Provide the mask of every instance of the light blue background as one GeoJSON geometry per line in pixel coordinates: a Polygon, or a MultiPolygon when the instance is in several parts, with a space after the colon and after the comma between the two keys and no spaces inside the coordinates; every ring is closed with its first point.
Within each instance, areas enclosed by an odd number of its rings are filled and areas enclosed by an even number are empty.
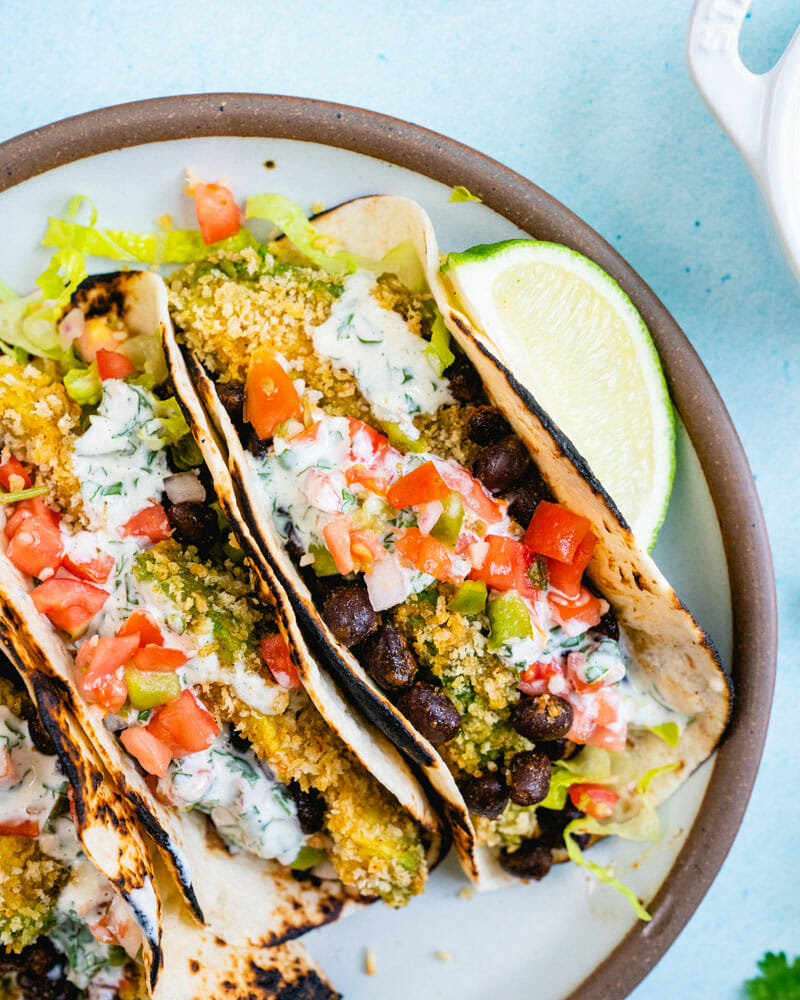
{"type": "MultiPolygon", "coordinates": [[[[800,877],[796,846],[800,763],[796,696],[790,678],[798,670],[788,651],[800,646],[798,488],[800,465],[800,291],[781,255],[756,189],[745,167],[696,94],[685,67],[683,47],[690,2],[497,0],[313,3],[240,0],[234,4],[141,1],[99,4],[0,0],[3,39],[0,141],[56,119],[112,103],[168,94],[230,90],[307,95],[359,105],[411,120],[465,142],[511,166],[563,201],[617,247],[664,301],[691,339],[723,395],[753,466],[774,549],[782,632],[776,698],[764,760],[748,812],[731,854],[699,910],[668,954],[633,994],[634,1000],[672,1000],[676,997],[734,998],[766,949],[800,952],[800,877]]],[[[753,70],[764,71],[776,59],[800,20],[796,0],[756,0],[742,39],[743,56],[753,70]]]]}

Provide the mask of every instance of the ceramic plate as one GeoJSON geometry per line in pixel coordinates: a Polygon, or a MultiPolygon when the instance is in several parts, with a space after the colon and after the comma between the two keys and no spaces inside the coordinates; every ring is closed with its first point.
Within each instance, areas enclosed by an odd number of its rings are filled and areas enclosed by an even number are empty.
{"type": "Polygon", "coordinates": [[[543,882],[466,899],[464,879],[452,857],[435,873],[425,894],[399,913],[377,905],[308,936],[307,944],[348,998],[455,996],[467,1000],[500,995],[541,999],[623,997],[652,967],[694,911],[727,853],[741,819],[761,754],[774,676],[775,622],[771,565],[761,513],[744,454],[718,394],[686,338],[647,286],[596,233],[531,183],[474,151],[411,125],[358,110],[317,102],[249,94],[165,99],[109,109],[62,122],[0,145],[0,278],[20,291],[30,288],[49,255],[37,246],[49,214],[62,214],[74,193],[90,195],[100,212],[100,226],[145,230],[167,211],[177,226],[195,226],[193,203],[184,193],[186,168],[208,181],[225,178],[238,195],[277,190],[309,209],[372,193],[398,193],[417,199],[430,214],[443,252],[526,234],[567,244],[595,259],[627,290],[649,325],[660,352],[680,419],[675,490],[654,557],[716,643],[736,682],[737,698],[732,728],[721,750],[661,810],[663,838],[649,847],[609,838],[591,853],[652,904],[653,922],[640,925],[623,899],[572,865],[558,865],[543,882]],[[483,204],[449,202],[453,184],[463,184],[483,198],[483,204]],[[376,976],[364,974],[364,948],[375,951],[376,976]]]}

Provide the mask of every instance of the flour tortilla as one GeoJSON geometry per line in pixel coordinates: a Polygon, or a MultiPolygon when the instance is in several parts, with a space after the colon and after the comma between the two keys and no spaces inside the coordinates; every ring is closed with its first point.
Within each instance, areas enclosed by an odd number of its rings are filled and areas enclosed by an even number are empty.
{"type": "MultiPolygon", "coordinates": [[[[479,372],[492,403],[502,411],[527,448],[555,498],[572,511],[589,519],[598,541],[587,573],[615,610],[625,640],[649,679],[656,684],[665,704],[691,718],[675,750],[646,729],[630,731],[626,754],[637,774],[671,763],[675,768],[654,778],[650,791],[651,802],[660,803],[710,755],[724,731],[730,713],[731,689],[711,640],[698,625],[645,551],[640,548],[616,507],[574,447],[498,357],[488,339],[451,306],[439,272],[439,251],[429,218],[417,203],[399,196],[371,196],[349,202],[314,218],[314,227],[361,257],[378,260],[402,242],[413,242],[432,293],[453,337],[479,372]]],[[[497,851],[477,847],[474,829],[461,793],[438,751],[413,728],[369,677],[349,649],[335,639],[312,600],[310,592],[277,537],[269,507],[263,500],[243,444],[217,396],[215,385],[196,357],[184,355],[199,395],[224,440],[242,508],[280,586],[290,595],[296,614],[311,649],[364,714],[419,767],[444,802],[459,856],[466,873],[482,888],[510,882],[497,863],[497,851]]],[[[621,802],[621,811],[635,812],[641,804],[633,790],[621,802]]]]}

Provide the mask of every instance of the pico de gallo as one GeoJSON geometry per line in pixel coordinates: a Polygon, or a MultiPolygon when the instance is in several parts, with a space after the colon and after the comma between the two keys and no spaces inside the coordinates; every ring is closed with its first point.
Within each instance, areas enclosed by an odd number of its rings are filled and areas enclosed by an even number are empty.
{"type": "Polygon", "coordinates": [[[28,410],[0,418],[3,545],[8,560],[24,577],[34,609],[56,628],[75,657],[72,678],[81,697],[96,710],[163,801],[179,809],[205,811],[229,848],[340,879],[355,890],[400,906],[424,886],[427,860],[418,827],[321,719],[307,695],[271,609],[255,601],[240,551],[214,498],[211,484],[172,391],[156,334],[146,353],[157,374],[135,367],[132,359],[143,357],[141,337],[113,318],[88,317],[74,307],[58,322],[57,333],[83,365],[59,380],[51,367],[0,357],[0,402],[28,399],[28,410]],[[313,737],[321,755],[310,762],[302,742],[313,737]],[[367,864],[376,843],[381,845],[381,863],[367,864]],[[325,768],[325,753],[339,761],[336,769],[325,768]]]}
{"type": "Polygon", "coordinates": [[[56,995],[51,992],[59,982],[69,996],[113,1000],[122,994],[132,999],[147,996],[141,958],[142,934],[127,903],[87,859],[76,833],[68,783],[58,764],[55,752],[28,699],[8,677],[0,678],[0,907],[0,962],[6,984],[24,998],[56,995]]]}

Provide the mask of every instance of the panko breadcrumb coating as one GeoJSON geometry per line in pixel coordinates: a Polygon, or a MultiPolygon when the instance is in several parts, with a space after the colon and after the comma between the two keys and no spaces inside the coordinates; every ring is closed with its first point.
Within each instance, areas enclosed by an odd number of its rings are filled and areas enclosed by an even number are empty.
{"type": "Polygon", "coordinates": [[[49,499],[55,502],[68,519],[80,517],[83,511],[80,484],[73,471],[72,455],[82,411],[67,395],[63,385],[32,364],[20,365],[7,356],[0,356],[0,438],[3,442],[2,461],[13,455],[28,468],[34,485],[47,485],[49,499]]]}
{"type": "MultiPolygon", "coordinates": [[[[170,310],[181,339],[221,381],[244,381],[252,352],[265,346],[288,360],[293,377],[302,378],[307,388],[321,393],[320,404],[329,415],[352,417],[376,425],[377,421],[351,373],[314,353],[311,329],[327,320],[336,291],[342,288],[337,279],[316,267],[291,264],[280,256],[286,251],[272,244],[272,252],[263,256],[254,249],[218,254],[173,273],[169,281],[170,310]]],[[[466,422],[472,408],[458,404],[441,406],[435,414],[421,414],[413,419],[425,448],[469,465],[478,449],[466,433],[466,422]]],[[[429,331],[432,314],[427,297],[410,294],[393,276],[380,276],[374,294],[381,305],[402,315],[412,332],[420,336],[429,331]]]]}

